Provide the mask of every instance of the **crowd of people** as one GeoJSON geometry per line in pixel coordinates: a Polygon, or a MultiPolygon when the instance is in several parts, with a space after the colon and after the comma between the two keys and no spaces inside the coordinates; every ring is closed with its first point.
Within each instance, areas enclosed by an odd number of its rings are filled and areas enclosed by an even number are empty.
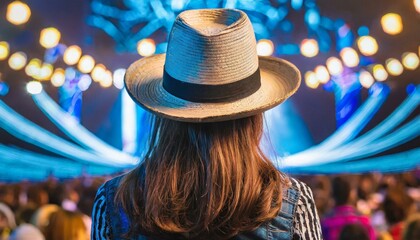
{"type": "MultiPolygon", "coordinates": [[[[418,211],[420,203],[420,170],[399,174],[376,174],[325,176],[297,176],[312,188],[321,220],[323,235],[325,240],[338,239],[344,240],[351,239],[363,240],[367,239],[396,240],[420,240],[420,215],[418,211]]],[[[92,178],[87,177],[63,181],[59,181],[51,177],[47,181],[40,183],[23,182],[11,184],[0,184],[0,240],[82,240],[89,239],[90,233],[92,207],[96,192],[99,186],[110,177],[92,178]]]]}

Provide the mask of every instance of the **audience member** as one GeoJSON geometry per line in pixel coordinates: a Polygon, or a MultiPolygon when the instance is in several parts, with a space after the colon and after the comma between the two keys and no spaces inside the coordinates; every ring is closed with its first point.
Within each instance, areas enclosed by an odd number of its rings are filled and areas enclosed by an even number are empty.
{"type": "Polygon", "coordinates": [[[12,211],[6,204],[2,203],[0,203],[0,240],[7,240],[11,232],[16,226],[15,219],[14,215],[12,211]]]}
{"type": "Polygon", "coordinates": [[[354,239],[361,240],[369,240],[369,235],[365,227],[361,225],[356,223],[357,224],[348,224],[343,227],[341,231],[339,236],[339,240],[356,240],[354,239]]]}
{"type": "Polygon", "coordinates": [[[34,226],[30,224],[23,224],[16,228],[15,230],[10,237],[9,240],[45,240],[44,236],[43,235],[39,229],[34,226]]]}
{"type": "Polygon", "coordinates": [[[61,209],[51,214],[50,221],[48,225],[45,230],[45,234],[46,240],[88,240],[89,238],[86,227],[83,221],[83,218],[81,213],[64,210],[61,209]]]}
{"type": "Polygon", "coordinates": [[[410,216],[405,223],[402,240],[419,240],[420,238],[420,213],[417,213],[410,216]]]}

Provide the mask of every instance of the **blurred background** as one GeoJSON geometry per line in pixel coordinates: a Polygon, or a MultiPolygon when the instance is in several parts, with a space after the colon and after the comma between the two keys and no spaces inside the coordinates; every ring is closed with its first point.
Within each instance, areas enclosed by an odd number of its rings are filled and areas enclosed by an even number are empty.
{"type": "MultiPolygon", "coordinates": [[[[237,8],[246,12],[251,20],[256,34],[258,55],[281,57],[297,65],[302,74],[302,86],[290,100],[266,113],[266,136],[261,145],[281,170],[306,181],[313,189],[321,216],[326,214],[337,205],[333,197],[334,181],[348,182],[359,193],[350,202],[373,223],[377,237],[395,224],[407,220],[411,207],[419,204],[420,158],[420,86],[419,56],[420,52],[420,0],[355,0],[351,1],[339,0],[150,0],[27,0],[23,1],[3,0],[0,4],[0,200],[11,208],[19,219],[18,210],[30,205],[31,213],[48,203],[63,207],[70,220],[78,209],[88,217],[97,187],[106,179],[129,170],[141,160],[149,131],[148,113],[136,106],[124,90],[123,78],[127,67],[137,59],[166,51],[168,33],[178,13],[184,10],[202,8],[237,8]],[[396,222],[385,217],[383,205],[391,188],[400,188],[407,200],[396,200],[403,209],[396,222]]],[[[34,221],[30,213],[20,223],[34,221]]],[[[46,237],[46,231],[39,227],[46,237]]]]}

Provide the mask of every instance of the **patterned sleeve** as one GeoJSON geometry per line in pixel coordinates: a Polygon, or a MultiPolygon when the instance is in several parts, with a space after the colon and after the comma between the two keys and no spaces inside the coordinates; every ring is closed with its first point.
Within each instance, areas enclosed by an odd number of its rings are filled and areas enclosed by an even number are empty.
{"type": "Polygon", "coordinates": [[[292,185],[300,190],[301,194],[299,199],[295,217],[294,222],[294,226],[295,232],[299,234],[302,240],[318,240],[323,239],[320,225],[320,221],[315,204],[312,192],[310,188],[306,184],[295,179],[291,178],[292,185]]]}
{"type": "Polygon", "coordinates": [[[92,213],[92,220],[91,239],[94,240],[98,240],[109,239],[109,226],[106,220],[106,203],[105,198],[106,198],[105,194],[104,185],[102,185],[98,190],[95,198],[92,213]]]}

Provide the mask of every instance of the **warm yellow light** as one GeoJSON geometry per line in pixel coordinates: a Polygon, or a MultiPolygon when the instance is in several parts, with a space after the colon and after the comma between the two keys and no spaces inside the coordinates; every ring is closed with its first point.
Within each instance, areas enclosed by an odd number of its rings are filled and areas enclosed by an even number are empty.
{"type": "Polygon", "coordinates": [[[381,24],[384,32],[389,34],[391,35],[395,35],[400,33],[403,29],[403,25],[402,20],[400,15],[395,13],[387,13],[389,14],[385,14],[381,19],[381,24]]]}
{"type": "Polygon", "coordinates": [[[13,54],[12,54],[9,59],[8,62],[9,66],[14,70],[19,70],[23,68],[26,64],[27,60],[26,54],[22,52],[17,52],[13,54]]]}
{"type": "Polygon", "coordinates": [[[386,68],[389,74],[394,76],[398,76],[402,74],[403,70],[403,67],[399,60],[392,58],[391,58],[386,61],[386,68]]]}
{"type": "Polygon", "coordinates": [[[59,42],[61,37],[61,33],[55,28],[51,27],[50,28],[46,28],[41,31],[40,35],[40,39],[39,41],[41,45],[42,46],[46,48],[52,48],[58,45],[59,42]]]}
{"type": "Polygon", "coordinates": [[[379,64],[375,64],[373,68],[373,74],[376,80],[380,81],[384,81],[388,78],[388,74],[383,65],[379,64]]]}
{"type": "Polygon", "coordinates": [[[8,57],[9,53],[9,44],[6,42],[2,41],[1,43],[0,41],[0,60],[4,60],[8,57]]]}
{"type": "Polygon", "coordinates": [[[106,69],[104,65],[100,64],[97,64],[93,69],[91,73],[91,75],[92,79],[96,82],[100,82],[105,76],[106,69]]]}
{"type": "Polygon", "coordinates": [[[40,94],[38,93],[42,92],[43,88],[42,84],[40,82],[36,81],[31,81],[26,84],[26,86],[27,92],[31,94],[40,94]]]}
{"type": "Polygon", "coordinates": [[[90,73],[94,67],[95,66],[95,62],[93,58],[92,57],[88,55],[85,55],[81,57],[78,64],[78,68],[80,72],[85,73],[90,73]]]}
{"type": "Polygon", "coordinates": [[[330,78],[329,72],[325,66],[320,65],[315,68],[315,73],[317,78],[320,83],[324,84],[328,82],[330,78]]]}
{"type": "Polygon", "coordinates": [[[113,78],[111,77],[113,77],[112,72],[111,72],[108,70],[107,69],[104,73],[102,78],[100,82],[99,82],[102,87],[108,88],[108,87],[112,86],[113,82],[113,78]]]}
{"type": "Polygon", "coordinates": [[[353,48],[347,47],[345,48],[344,48],[340,51],[340,55],[343,61],[344,65],[345,65],[348,67],[356,67],[359,63],[359,57],[357,53],[353,48]]]}
{"type": "Polygon", "coordinates": [[[368,71],[362,70],[361,69],[359,76],[359,81],[362,86],[366,88],[370,88],[372,86],[375,81],[373,77],[368,71]]]}
{"type": "Polygon", "coordinates": [[[313,71],[309,71],[305,73],[305,82],[307,86],[314,89],[318,87],[319,86],[319,82],[317,78],[315,73],[313,71]]]}
{"type": "Polygon", "coordinates": [[[257,54],[261,56],[270,56],[273,54],[274,50],[274,46],[272,41],[267,39],[262,39],[257,42],[257,54]]]}
{"type": "Polygon", "coordinates": [[[363,55],[368,56],[374,55],[378,50],[378,46],[377,42],[373,37],[369,36],[362,36],[357,40],[357,44],[360,51],[363,55]]]}
{"type": "Polygon", "coordinates": [[[11,23],[15,25],[20,25],[26,23],[29,19],[31,15],[31,11],[28,5],[22,2],[18,1],[13,1],[15,2],[10,3],[7,8],[6,19],[11,23]]]}
{"type": "Polygon", "coordinates": [[[66,64],[68,65],[72,65],[76,64],[79,60],[81,56],[82,52],[81,48],[75,45],[71,45],[73,46],[69,46],[65,51],[63,55],[63,59],[66,64]]]}
{"type": "Polygon", "coordinates": [[[25,73],[29,76],[34,76],[39,75],[40,70],[41,66],[42,63],[40,59],[34,58],[35,59],[31,59],[25,69],[25,73]]]}
{"type": "Polygon", "coordinates": [[[301,43],[300,50],[302,55],[306,57],[313,57],[317,55],[319,51],[318,42],[314,39],[304,39],[301,43]]]}
{"type": "Polygon", "coordinates": [[[402,58],[402,62],[405,68],[409,69],[410,70],[415,70],[419,65],[419,58],[415,53],[411,52],[407,52],[403,54],[402,58]]]}
{"type": "Polygon", "coordinates": [[[413,0],[415,8],[418,13],[420,13],[420,0],[413,0]]]}
{"type": "Polygon", "coordinates": [[[49,80],[53,72],[53,66],[51,64],[45,63],[44,63],[40,69],[39,74],[40,75],[36,75],[35,78],[41,80],[49,80]]]}
{"type": "Polygon", "coordinates": [[[140,55],[145,57],[150,56],[154,54],[156,50],[156,46],[154,40],[152,39],[147,38],[140,40],[137,44],[137,50],[140,55]]]}
{"type": "Polygon", "coordinates": [[[327,68],[331,75],[334,76],[340,75],[343,71],[343,66],[341,60],[335,57],[329,57],[326,62],[327,68]]]}
{"type": "Polygon", "coordinates": [[[65,71],[63,69],[59,68],[56,68],[52,76],[51,77],[51,84],[56,87],[59,87],[63,85],[65,81],[65,71]]]}

